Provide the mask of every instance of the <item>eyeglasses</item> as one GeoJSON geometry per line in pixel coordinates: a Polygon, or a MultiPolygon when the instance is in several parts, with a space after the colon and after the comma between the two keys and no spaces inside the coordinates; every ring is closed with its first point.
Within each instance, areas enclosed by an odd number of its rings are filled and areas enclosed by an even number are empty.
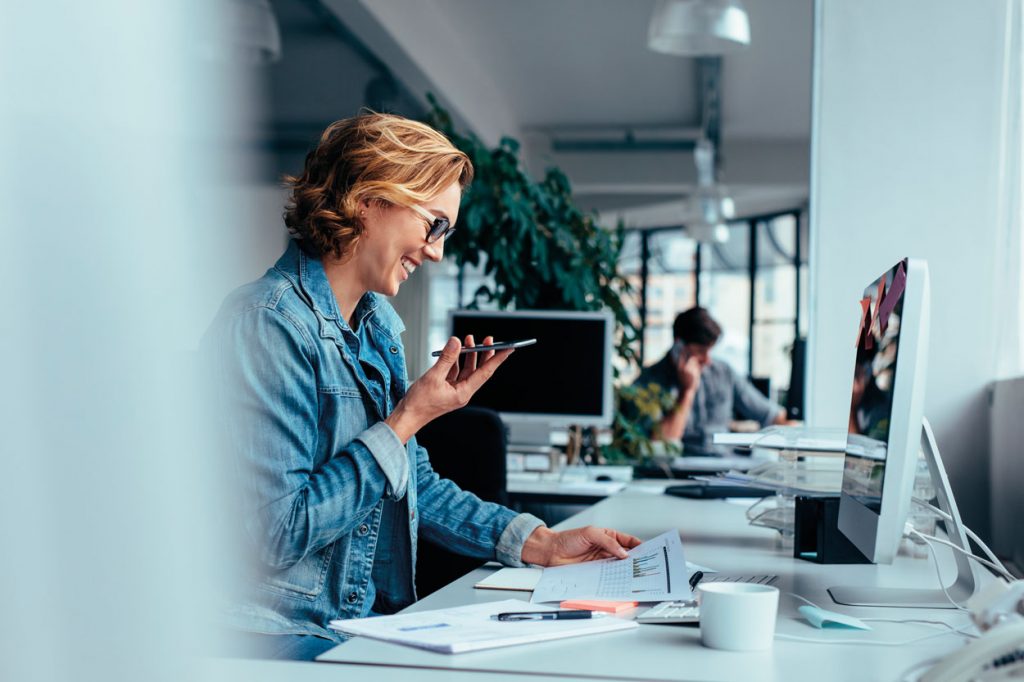
{"type": "Polygon", "coordinates": [[[448,218],[435,216],[424,208],[416,205],[410,206],[410,208],[426,220],[429,226],[428,232],[426,238],[427,243],[433,243],[441,239],[447,240],[455,231],[448,218]]]}

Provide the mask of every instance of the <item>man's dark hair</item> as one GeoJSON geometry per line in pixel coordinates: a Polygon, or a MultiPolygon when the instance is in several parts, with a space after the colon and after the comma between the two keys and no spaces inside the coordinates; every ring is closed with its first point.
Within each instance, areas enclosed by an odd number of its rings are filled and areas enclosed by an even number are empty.
{"type": "Polygon", "coordinates": [[[674,321],[673,328],[674,337],[686,343],[691,343],[706,346],[712,346],[717,342],[722,332],[721,327],[710,315],[706,309],[699,307],[694,307],[679,314],[674,321]]]}

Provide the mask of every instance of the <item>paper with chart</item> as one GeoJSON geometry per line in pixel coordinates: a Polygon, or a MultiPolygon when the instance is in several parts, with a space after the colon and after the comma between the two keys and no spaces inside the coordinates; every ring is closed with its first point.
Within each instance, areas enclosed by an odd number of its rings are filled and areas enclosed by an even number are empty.
{"type": "Polygon", "coordinates": [[[678,533],[673,530],[662,534],[629,551],[626,559],[607,559],[563,566],[545,568],[533,593],[531,602],[548,602],[572,599],[589,599],[642,602],[692,599],[692,592],[689,586],[685,559],[678,533]]]}

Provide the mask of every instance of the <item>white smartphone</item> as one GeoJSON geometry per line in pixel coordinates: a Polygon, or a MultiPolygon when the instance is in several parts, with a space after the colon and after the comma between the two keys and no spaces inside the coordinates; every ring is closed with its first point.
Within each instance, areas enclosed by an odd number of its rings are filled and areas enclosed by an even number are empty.
{"type": "MultiPolygon", "coordinates": [[[[495,342],[489,345],[479,345],[469,348],[463,347],[460,354],[489,351],[519,348],[537,343],[537,339],[528,339],[505,342],[495,342]]],[[[432,357],[438,357],[442,354],[443,350],[438,350],[431,353],[432,357]]]]}

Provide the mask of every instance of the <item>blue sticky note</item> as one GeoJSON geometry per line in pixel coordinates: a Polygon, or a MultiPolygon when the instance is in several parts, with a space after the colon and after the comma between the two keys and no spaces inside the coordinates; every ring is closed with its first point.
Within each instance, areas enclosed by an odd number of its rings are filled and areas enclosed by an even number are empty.
{"type": "Polygon", "coordinates": [[[808,605],[801,605],[798,610],[810,624],[818,628],[845,628],[865,630],[871,630],[871,627],[859,619],[852,616],[831,611],[808,605]]]}

